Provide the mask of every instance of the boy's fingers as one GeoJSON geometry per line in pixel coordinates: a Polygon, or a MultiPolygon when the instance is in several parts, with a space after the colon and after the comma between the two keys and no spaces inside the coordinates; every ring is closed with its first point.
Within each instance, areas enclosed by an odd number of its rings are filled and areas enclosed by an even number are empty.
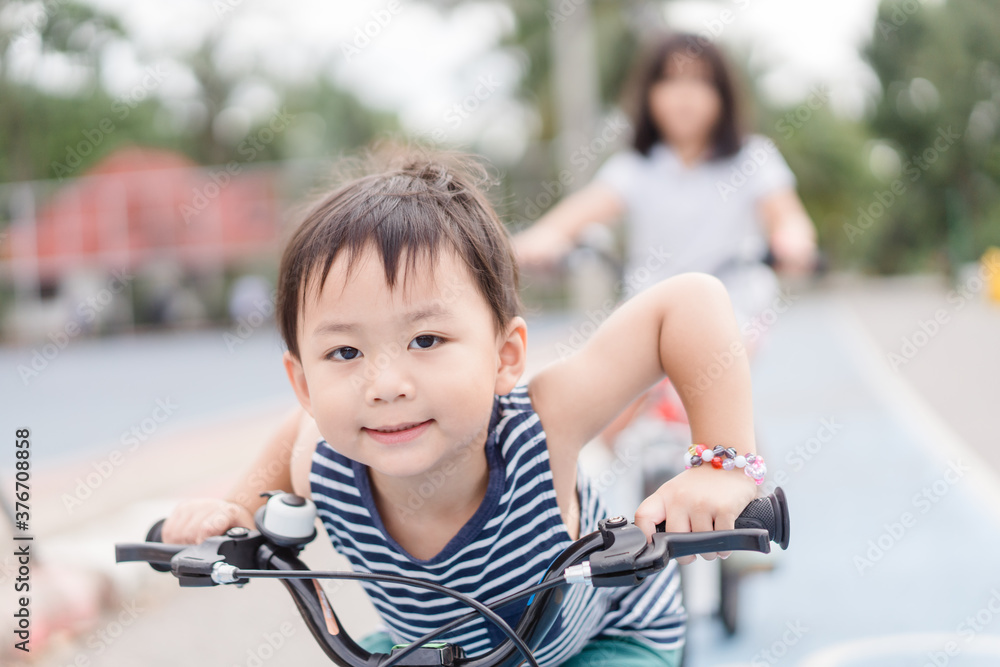
{"type": "MultiPolygon", "coordinates": [[[[703,532],[713,530],[713,520],[711,514],[706,512],[699,512],[691,516],[691,527],[693,532],[703,532]]],[[[703,559],[710,561],[715,559],[717,554],[713,552],[700,554],[703,559]]],[[[692,562],[697,557],[691,556],[692,562]]]]}
{"type": "Polygon", "coordinates": [[[184,537],[188,534],[188,515],[186,511],[182,510],[167,517],[161,528],[161,538],[164,543],[182,544],[187,542],[184,537]]]}
{"type": "Polygon", "coordinates": [[[634,521],[635,525],[641,529],[646,536],[647,542],[651,542],[651,536],[656,530],[656,525],[665,520],[665,509],[662,500],[655,494],[646,498],[636,510],[634,521]]]}
{"type": "MultiPolygon", "coordinates": [[[[677,510],[675,504],[675,509],[667,514],[665,522],[665,532],[677,533],[678,532],[690,532],[693,530],[692,525],[692,517],[687,514],[677,510]]],[[[685,565],[694,562],[697,558],[694,556],[686,556],[675,559],[678,564],[685,565]]]]}
{"type": "MultiPolygon", "coordinates": [[[[714,526],[714,530],[732,530],[735,526],[735,521],[736,517],[731,513],[722,513],[715,517],[714,526]]],[[[724,552],[718,552],[718,558],[725,559],[731,555],[732,551],[726,551],[724,552]]]]}

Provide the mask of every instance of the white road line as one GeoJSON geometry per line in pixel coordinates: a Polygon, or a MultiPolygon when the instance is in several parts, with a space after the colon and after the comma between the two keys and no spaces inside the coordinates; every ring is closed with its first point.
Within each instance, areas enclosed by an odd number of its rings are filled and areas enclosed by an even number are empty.
{"type": "Polygon", "coordinates": [[[848,641],[833,645],[812,653],[798,662],[798,667],[850,667],[857,658],[865,659],[867,664],[871,664],[870,658],[915,657],[917,653],[940,653],[945,656],[946,664],[959,655],[969,655],[993,657],[1000,657],[1000,636],[990,635],[978,635],[971,643],[967,635],[949,633],[925,633],[921,632],[880,636],[848,641]],[[952,656],[945,655],[945,646],[953,642],[952,656]],[[957,646],[958,653],[954,653],[957,646]]]}
{"type": "Polygon", "coordinates": [[[991,513],[1000,525],[1000,477],[983,457],[954,431],[915,390],[909,383],[889,367],[876,342],[860,320],[854,309],[844,302],[843,297],[834,297],[835,304],[843,314],[836,318],[836,325],[853,345],[865,376],[880,396],[913,433],[914,439],[922,444],[929,455],[947,465],[948,461],[961,460],[969,463],[972,469],[964,476],[971,488],[983,501],[978,507],[980,511],[991,513]]]}

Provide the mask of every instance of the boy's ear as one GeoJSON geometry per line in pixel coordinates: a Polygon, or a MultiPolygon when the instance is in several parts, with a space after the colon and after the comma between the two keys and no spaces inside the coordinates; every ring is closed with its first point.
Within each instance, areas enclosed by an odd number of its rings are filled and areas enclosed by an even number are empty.
{"type": "Polygon", "coordinates": [[[498,363],[495,393],[499,395],[506,395],[514,388],[524,372],[526,363],[526,345],[527,329],[525,320],[519,316],[515,316],[508,325],[498,352],[498,363]]]}
{"type": "Polygon", "coordinates": [[[298,400],[303,409],[312,416],[311,403],[308,386],[306,380],[304,370],[300,361],[290,351],[286,350],[283,354],[282,358],[284,366],[290,382],[298,400]]]}

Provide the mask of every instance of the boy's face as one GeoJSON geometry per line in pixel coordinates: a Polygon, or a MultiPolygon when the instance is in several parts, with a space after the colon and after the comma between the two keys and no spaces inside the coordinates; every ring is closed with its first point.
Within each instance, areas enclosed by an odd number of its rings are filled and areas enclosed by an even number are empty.
{"type": "Polygon", "coordinates": [[[299,320],[300,361],[285,352],[285,366],[300,401],[315,420],[321,434],[339,452],[389,477],[411,477],[430,471],[446,461],[479,450],[485,442],[494,395],[510,392],[524,368],[524,320],[517,316],[504,334],[498,337],[490,307],[477,288],[466,265],[449,249],[441,249],[435,271],[422,256],[403,285],[403,260],[394,290],[389,290],[378,253],[370,247],[358,256],[350,278],[346,279],[346,253],[340,255],[332,265],[317,303],[312,285],[299,320]]]}

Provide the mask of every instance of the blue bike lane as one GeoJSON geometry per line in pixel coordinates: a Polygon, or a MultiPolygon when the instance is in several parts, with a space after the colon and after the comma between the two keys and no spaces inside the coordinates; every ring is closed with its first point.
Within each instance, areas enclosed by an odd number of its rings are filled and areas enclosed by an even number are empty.
{"type": "Polygon", "coordinates": [[[771,325],[754,364],[755,411],[761,451],[767,453],[769,487],[777,480],[787,493],[792,520],[789,551],[772,551],[775,571],[749,575],[740,586],[739,631],[734,638],[725,637],[720,624],[706,619],[692,620],[686,667],[793,665],[801,667],[1000,665],[1000,481],[974,450],[966,446],[888,366],[849,307],[834,296],[820,294],[797,302],[771,325]]]}

